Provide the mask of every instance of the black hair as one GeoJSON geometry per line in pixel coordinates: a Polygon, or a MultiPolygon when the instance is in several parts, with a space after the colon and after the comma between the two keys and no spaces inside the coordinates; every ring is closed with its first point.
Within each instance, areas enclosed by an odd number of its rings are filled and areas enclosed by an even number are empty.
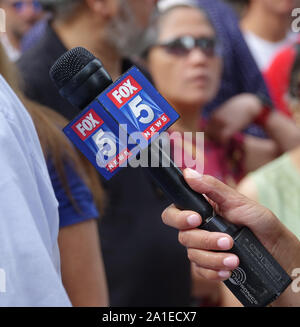
{"type": "Polygon", "coordinates": [[[164,17],[168,15],[168,13],[178,8],[192,8],[198,10],[204,14],[208,22],[216,33],[217,35],[217,32],[215,26],[212,21],[210,16],[206,10],[200,5],[195,2],[196,3],[192,2],[191,3],[183,4],[175,4],[173,5],[161,12],[157,12],[153,22],[151,26],[149,27],[144,36],[144,40],[143,41],[144,43],[142,47],[141,56],[144,59],[146,59],[149,53],[149,51],[156,42],[159,34],[160,28],[162,24],[164,17]]]}

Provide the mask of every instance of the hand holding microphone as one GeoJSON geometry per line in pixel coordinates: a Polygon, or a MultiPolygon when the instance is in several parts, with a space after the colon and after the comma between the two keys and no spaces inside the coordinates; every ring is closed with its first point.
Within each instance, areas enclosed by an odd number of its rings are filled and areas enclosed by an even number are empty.
{"type": "MultiPolygon", "coordinates": [[[[69,51],[56,61],[51,70],[50,75],[58,87],[60,94],[82,110],[80,114],[64,128],[64,132],[70,139],[88,158],[105,178],[109,179],[121,169],[123,169],[125,163],[142,151],[150,151],[150,146],[157,150],[151,153],[159,164],[156,168],[150,165],[146,168],[168,198],[174,202],[178,208],[195,211],[202,216],[202,224],[198,227],[208,232],[226,233],[228,238],[232,237],[234,242],[231,250],[235,255],[235,263],[239,263],[239,267],[234,269],[233,261],[229,267],[234,270],[230,278],[224,282],[237,298],[246,306],[264,306],[275,300],[288,286],[291,282],[290,277],[266,249],[247,226],[252,226],[260,217],[249,217],[248,206],[242,207],[237,211],[241,217],[234,224],[218,215],[210,204],[201,193],[197,192],[186,183],[180,169],[176,166],[171,158],[157,142],[152,142],[161,132],[169,127],[178,118],[178,114],[174,110],[136,67],[131,68],[114,83],[97,58],[83,48],[76,48],[69,51]],[[141,145],[138,141],[142,139],[147,140],[141,145]],[[126,138],[120,137],[120,129],[126,138]]],[[[236,203],[236,197],[230,197],[225,201],[230,193],[226,188],[216,193],[212,188],[210,194],[218,194],[217,198],[211,197],[219,206],[227,204],[219,213],[226,214],[232,200],[233,209],[236,203]],[[221,198],[225,200],[218,203],[221,198]]]]}
{"type": "MultiPolygon", "coordinates": [[[[216,212],[232,223],[249,227],[262,243],[265,247],[289,274],[296,267],[300,266],[300,243],[296,236],[289,231],[274,215],[271,211],[264,207],[240,194],[217,179],[210,176],[202,175],[191,169],[185,169],[184,174],[185,180],[193,190],[207,196],[214,207],[216,212]]],[[[186,247],[190,261],[196,264],[196,272],[203,277],[209,280],[227,280],[231,275],[233,270],[239,267],[239,258],[230,252],[234,243],[233,239],[227,234],[215,232],[208,232],[197,227],[202,223],[202,219],[199,213],[188,211],[182,211],[172,205],[163,212],[162,217],[164,223],[179,230],[179,242],[186,247]]],[[[300,296],[289,288],[272,304],[280,306],[300,306],[300,296]]]]}

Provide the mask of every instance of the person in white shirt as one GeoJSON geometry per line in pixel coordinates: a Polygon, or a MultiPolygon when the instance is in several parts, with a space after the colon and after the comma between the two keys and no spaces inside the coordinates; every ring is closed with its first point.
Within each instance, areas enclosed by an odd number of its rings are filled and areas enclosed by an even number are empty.
{"type": "Polygon", "coordinates": [[[300,5],[300,0],[242,0],[246,4],[246,8],[241,20],[241,27],[246,41],[253,56],[262,72],[265,72],[278,52],[284,47],[290,44],[296,40],[297,36],[291,29],[292,10],[296,7],[300,5]]]}
{"type": "Polygon", "coordinates": [[[0,195],[0,269],[1,273],[0,306],[70,306],[71,304],[61,281],[59,252],[57,240],[58,232],[58,206],[51,183],[38,137],[31,119],[25,108],[0,74],[0,195]]]}

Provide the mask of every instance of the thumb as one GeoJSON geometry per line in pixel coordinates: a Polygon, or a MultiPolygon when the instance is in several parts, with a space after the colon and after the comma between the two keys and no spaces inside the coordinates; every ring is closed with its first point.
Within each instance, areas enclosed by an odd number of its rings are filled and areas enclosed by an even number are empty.
{"type": "Polygon", "coordinates": [[[233,208],[233,206],[240,206],[244,204],[244,196],[238,193],[230,187],[226,185],[217,179],[211,176],[207,175],[200,175],[197,171],[187,168],[183,173],[186,181],[193,190],[199,193],[204,194],[211,200],[215,202],[218,206],[220,213],[225,212],[233,208]]]}

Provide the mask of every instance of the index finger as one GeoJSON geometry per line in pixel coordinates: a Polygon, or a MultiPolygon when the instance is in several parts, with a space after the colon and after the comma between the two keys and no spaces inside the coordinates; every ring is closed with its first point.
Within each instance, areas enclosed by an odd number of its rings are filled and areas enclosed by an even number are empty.
{"type": "Polygon", "coordinates": [[[202,220],[201,216],[197,213],[192,211],[188,211],[188,210],[183,211],[177,208],[176,208],[174,204],[172,204],[162,212],[162,219],[165,224],[180,230],[184,230],[188,229],[195,228],[201,225],[202,221],[202,220]]]}

